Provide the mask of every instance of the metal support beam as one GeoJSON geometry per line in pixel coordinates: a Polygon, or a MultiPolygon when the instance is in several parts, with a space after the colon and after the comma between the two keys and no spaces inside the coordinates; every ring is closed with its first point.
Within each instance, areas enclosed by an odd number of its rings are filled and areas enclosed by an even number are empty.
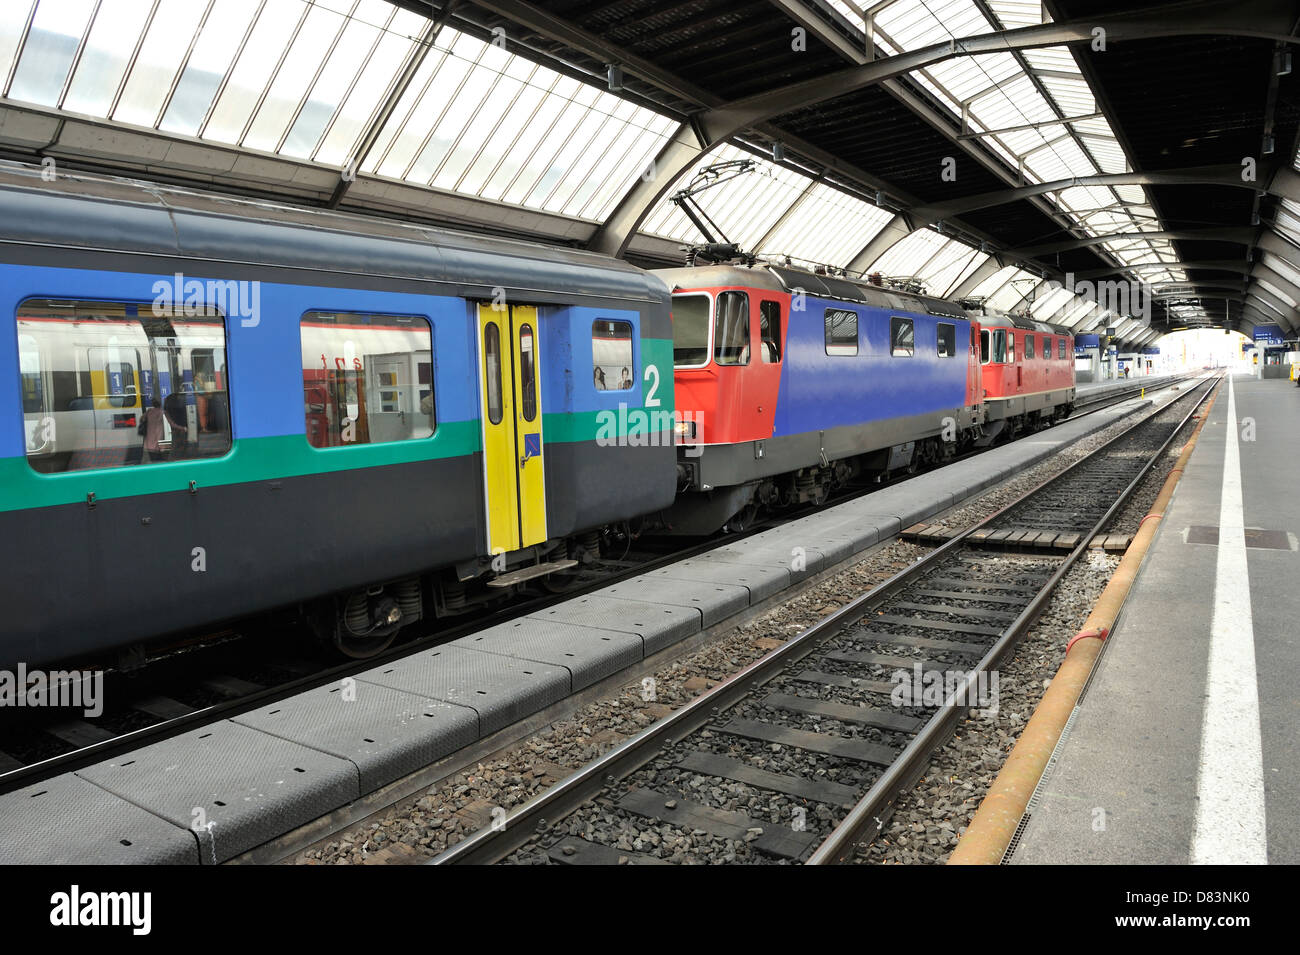
{"type": "Polygon", "coordinates": [[[1261,230],[1251,227],[1234,228],[1181,229],[1141,232],[1129,232],[1087,237],[1018,248],[1013,251],[1021,255],[1034,257],[1093,247],[1113,242],[1152,240],[1200,240],[1228,242],[1245,245],[1253,245],[1261,230]]]}
{"type": "Polygon", "coordinates": [[[1104,187],[1130,185],[1153,186],[1210,185],[1229,186],[1256,191],[1264,190],[1273,195],[1300,201],[1300,175],[1284,176],[1282,170],[1268,176],[1267,187],[1256,181],[1243,181],[1241,167],[1236,165],[1219,165],[1171,171],[1118,173],[1076,177],[996,191],[908,210],[918,228],[939,221],[973,212],[1076,187],[1091,186],[1104,187]]]}
{"type": "MultiPolygon", "coordinates": [[[[1193,270],[1234,272],[1244,275],[1250,274],[1251,265],[1244,260],[1212,260],[1188,262],[1177,261],[1170,263],[1159,262],[1141,263],[1125,266],[1121,271],[1143,272],[1147,271],[1172,270],[1186,271],[1193,270]]],[[[1115,275],[1117,270],[1111,269],[1096,269],[1075,273],[1075,279],[1094,279],[1115,275]]]]}
{"type": "MultiPolygon", "coordinates": [[[[1282,42],[1300,42],[1290,34],[1295,14],[1286,0],[1197,0],[1172,7],[1064,21],[949,40],[757,94],[694,114],[690,125],[697,133],[694,144],[677,135],[657,156],[654,176],[639,179],[590,242],[592,250],[620,256],[648,213],[682,174],[691,168],[705,152],[740,131],[800,108],[826,101],[932,65],[960,57],[1090,42],[1097,28],[1105,29],[1108,42],[1172,36],[1203,35],[1255,36],[1282,42]]],[[[1113,184],[1135,184],[1133,179],[1121,179],[1113,184]]]]}
{"type": "Polygon", "coordinates": [[[1300,305],[1300,288],[1293,282],[1262,263],[1257,263],[1250,273],[1252,279],[1265,281],[1293,300],[1298,306],[1292,306],[1293,309],[1300,305]]]}
{"type": "Polygon", "coordinates": [[[895,244],[910,235],[913,231],[906,217],[900,214],[895,216],[850,262],[848,267],[849,271],[864,272],[883,254],[895,244]]]}
{"type": "Polygon", "coordinates": [[[990,256],[958,285],[948,296],[952,299],[959,299],[971,295],[980,284],[1006,266],[997,254],[990,256]]]}

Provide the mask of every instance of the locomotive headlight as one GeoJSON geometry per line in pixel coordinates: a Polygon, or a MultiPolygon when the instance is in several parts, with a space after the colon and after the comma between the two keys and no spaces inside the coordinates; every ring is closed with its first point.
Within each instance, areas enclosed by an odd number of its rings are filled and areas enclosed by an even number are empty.
{"type": "Polygon", "coordinates": [[[675,433],[679,438],[686,439],[694,439],[696,436],[696,425],[694,421],[676,421],[674,427],[675,433]]]}

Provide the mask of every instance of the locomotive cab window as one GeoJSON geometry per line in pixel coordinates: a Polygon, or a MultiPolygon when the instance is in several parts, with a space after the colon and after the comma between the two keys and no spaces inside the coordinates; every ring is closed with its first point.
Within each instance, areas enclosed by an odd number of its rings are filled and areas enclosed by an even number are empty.
{"type": "Polygon", "coordinates": [[[1067,345],[1065,337],[1058,340],[1058,360],[1065,360],[1067,355],[1067,345]]]}
{"type": "Polygon", "coordinates": [[[675,367],[702,367],[708,363],[711,308],[711,299],[708,295],[694,293],[690,294],[674,294],[672,299],[673,349],[675,367]]]}
{"type": "Polygon", "coordinates": [[[636,378],[633,363],[633,326],[627,321],[596,320],[592,327],[593,363],[593,381],[597,390],[619,391],[631,389],[636,378]]]}
{"type": "Polygon", "coordinates": [[[312,447],[324,448],[426,438],[433,434],[436,426],[432,365],[432,331],[424,317],[314,311],[306,313],[301,320],[301,344],[306,435],[312,447]]]}
{"type": "Polygon", "coordinates": [[[1025,345],[1024,356],[1026,361],[1031,360],[1035,358],[1035,338],[1031,335],[1025,335],[1025,345]]]}
{"type": "Polygon", "coordinates": [[[955,357],[956,351],[955,340],[956,342],[955,326],[947,323],[938,323],[936,327],[937,354],[941,357],[955,357]]]}
{"type": "Polygon", "coordinates": [[[856,311],[846,309],[826,308],[825,313],[825,350],[827,355],[850,356],[858,354],[858,315],[856,311]]]}
{"type": "Polygon", "coordinates": [[[780,303],[776,301],[765,300],[760,303],[760,328],[761,360],[765,363],[776,363],[780,361],[781,325],[781,314],[780,303]]]}
{"type": "Polygon", "coordinates": [[[749,298],[745,292],[727,291],[719,294],[717,298],[714,339],[714,359],[718,365],[748,365],[750,360],[749,298]]]}
{"type": "Polygon", "coordinates": [[[980,360],[981,364],[988,364],[991,359],[991,334],[989,330],[981,330],[980,335],[980,360]]]}
{"type": "Polygon", "coordinates": [[[913,320],[899,317],[891,317],[890,327],[891,333],[891,357],[911,357],[914,352],[914,335],[913,320]]]}

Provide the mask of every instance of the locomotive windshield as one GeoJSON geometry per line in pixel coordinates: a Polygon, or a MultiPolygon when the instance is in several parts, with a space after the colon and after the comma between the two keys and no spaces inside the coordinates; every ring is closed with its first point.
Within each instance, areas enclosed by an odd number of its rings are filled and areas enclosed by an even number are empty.
{"type": "Polygon", "coordinates": [[[702,294],[673,295],[672,309],[674,344],[674,365],[678,367],[691,366],[703,366],[709,359],[710,297],[702,294]]]}

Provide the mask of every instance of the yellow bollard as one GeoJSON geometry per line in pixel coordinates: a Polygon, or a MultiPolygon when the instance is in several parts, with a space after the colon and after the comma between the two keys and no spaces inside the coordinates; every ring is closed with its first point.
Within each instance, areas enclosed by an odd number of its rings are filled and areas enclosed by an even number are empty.
{"type": "Polygon", "coordinates": [[[1140,398],[1144,398],[1145,394],[1145,388],[1143,387],[1140,391],[1140,398]]]}

